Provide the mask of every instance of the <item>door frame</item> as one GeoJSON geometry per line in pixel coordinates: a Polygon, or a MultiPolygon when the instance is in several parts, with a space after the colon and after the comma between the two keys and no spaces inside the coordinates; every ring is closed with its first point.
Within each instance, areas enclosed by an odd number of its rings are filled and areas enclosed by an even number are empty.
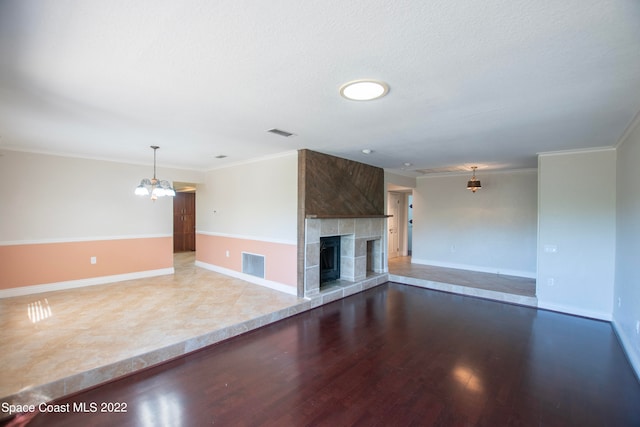
{"type": "MultiPolygon", "coordinates": [[[[397,255],[392,254],[388,249],[390,243],[387,241],[387,248],[388,252],[387,257],[389,259],[396,256],[401,257],[409,255],[408,238],[409,205],[408,207],[409,196],[413,194],[413,189],[409,188],[403,189],[394,188],[393,190],[387,190],[387,214],[389,214],[389,205],[392,193],[398,195],[400,200],[398,212],[398,250],[397,255]]],[[[387,240],[389,239],[389,230],[387,227],[387,240]]]]}
{"type": "MultiPolygon", "coordinates": [[[[195,233],[197,221],[196,215],[197,211],[197,207],[196,184],[191,183],[177,182],[173,183],[177,194],[182,193],[192,193],[194,198],[193,225],[193,251],[197,250],[196,245],[196,233],[195,233]]],[[[175,240],[175,218],[176,218],[174,209],[172,207],[172,221],[174,233],[173,235],[175,240]]],[[[175,254],[175,241],[173,247],[175,254]]],[[[175,205],[175,198],[173,202],[175,205]]]]}

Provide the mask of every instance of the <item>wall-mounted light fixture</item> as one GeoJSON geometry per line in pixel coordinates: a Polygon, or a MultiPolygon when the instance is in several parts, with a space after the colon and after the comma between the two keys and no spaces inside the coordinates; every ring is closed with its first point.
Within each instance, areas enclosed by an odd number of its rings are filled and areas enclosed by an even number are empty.
{"type": "Polygon", "coordinates": [[[154,159],[153,178],[151,179],[146,178],[142,179],[139,185],[135,190],[135,194],[141,196],[147,196],[151,193],[151,198],[154,202],[159,197],[167,196],[171,197],[175,196],[175,191],[167,180],[160,180],[156,178],[156,152],[159,146],[150,146],[154,151],[154,159]]]}
{"type": "Polygon", "coordinates": [[[475,172],[477,168],[477,166],[472,166],[471,169],[473,170],[473,174],[472,179],[468,181],[467,185],[467,189],[471,190],[474,193],[478,190],[482,188],[480,180],[476,179],[475,172]]]}

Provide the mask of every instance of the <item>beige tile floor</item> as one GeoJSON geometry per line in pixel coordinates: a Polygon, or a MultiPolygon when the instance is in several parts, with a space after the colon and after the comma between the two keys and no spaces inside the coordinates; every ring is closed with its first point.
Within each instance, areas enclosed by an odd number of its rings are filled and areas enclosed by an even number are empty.
{"type": "Polygon", "coordinates": [[[69,290],[0,299],[0,397],[15,395],[45,384],[50,386],[38,389],[43,399],[70,393],[99,380],[100,375],[106,379],[138,369],[196,348],[269,322],[269,316],[278,312],[285,318],[289,310],[304,309],[309,302],[299,298],[194,266],[194,253],[176,254],[174,265],[176,274],[69,290]],[[216,336],[207,336],[213,331],[224,331],[216,336]],[[163,354],[157,349],[166,349],[163,354]]]}
{"type": "Polygon", "coordinates": [[[330,289],[311,301],[302,299],[197,267],[194,263],[194,253],[175,254],[174,262],[175,274],[55,292],[0,299],[0,400],[17,403],[43,401],[69,394],[209,345],[219,341],[390,280],[413,285],[529,305],[535,300],[535,280],[410,264],[410,258],[396,258],[389,261],[389,273],[367,278],[366,282],[330,289]]]}

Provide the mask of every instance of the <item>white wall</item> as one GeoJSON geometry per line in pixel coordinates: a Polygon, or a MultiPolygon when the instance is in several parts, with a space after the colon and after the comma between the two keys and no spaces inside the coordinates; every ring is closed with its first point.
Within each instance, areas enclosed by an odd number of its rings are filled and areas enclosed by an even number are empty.
{"type": "Polygon", "coordinates": [[[614,149],[539,155],[539,227],[537,296],[539,307],[606,320],[611,320],[615,257],[616,200],[616,154],[614,149]]]}
{"type": "Polygon", "coordinates": [[[613,308],[613,323],[639,379],[640,377],[640,334],[637,328],[640,321],[640,194],[637,185],[640,162],[640,118],[617,150],[617,182],[616,201],[617,206],[616,227],[616,255],[615,278],[613,308]]]}
{"type": "Polygon", "coordinates": [[[483,188],[474,194],[465,187],[471,174],[418,177],[413,199],[413,262],[417,263],[535,278],[536,266],[537,176],[536,170],[524,170],[496,173],[477,173],[483,188]]]}
{"type": "Polygon", "coordinates": [[[283,155],[243,164],[209,171],[206,175],[205,183],[199,186],[196,194],[197,228],[199,232],[215,233],[241,237],[297,244],[297,151],[283,155]]]}
{"type": "MultiPolygon", "coordinates": [[[[96,160],[91,160],[3,150],[0,159],[0,243],[42,242],[60,240],[70,240],[149,235],[172,235],[172,205],[171,198],[160,199],[155,202],[134,195],[135,188],[143,177],[152,177],[153,167],[96,160]]],[[[161,178],[169,180],[180,179],[198,182],[198,176],[192,172],[159,168],[157,173],[161,178]]]]}
{"type": "Polygon", "coordinates": [[[410,188],[416,188],[416,177],[408,177],[395,174],[385,171],[384,174],[384,183],[385,189],[393,191],[395,189],[401,188],[405,189],[410,188]]]}

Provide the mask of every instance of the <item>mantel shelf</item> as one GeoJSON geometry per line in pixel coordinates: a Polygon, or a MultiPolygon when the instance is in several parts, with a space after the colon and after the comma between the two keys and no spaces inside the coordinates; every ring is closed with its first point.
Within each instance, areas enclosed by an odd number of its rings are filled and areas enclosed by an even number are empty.
{"type": "Polygon", "coordinates": [[[348,214],[328,215],[322,214],[320,215],[308,214],[306,216],[307,219],[341,219],[364,218],[388,218],[394,215],[370,215],[348,214]]]}

